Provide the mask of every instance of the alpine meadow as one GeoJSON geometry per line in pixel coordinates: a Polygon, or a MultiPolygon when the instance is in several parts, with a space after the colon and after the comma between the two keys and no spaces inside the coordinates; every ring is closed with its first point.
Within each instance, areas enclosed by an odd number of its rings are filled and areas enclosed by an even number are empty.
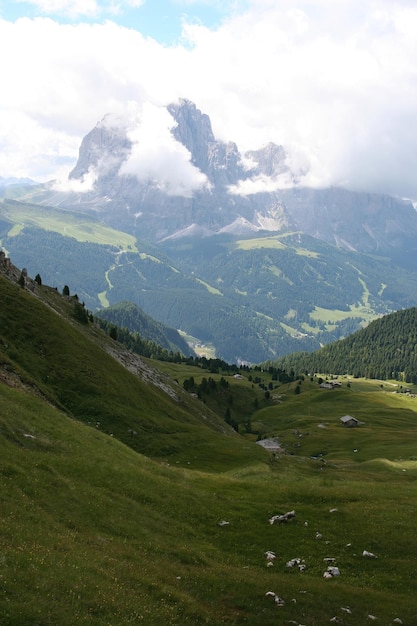
{"type": "MultiPolygon", "coordinates": [[[[416,586],[413,575],[416,557],[415,512],[417,461],[415,445],[417,404],[413,384],[358,378],[346,373],[339,377],[307,375],[274,366],[235,366],[218,359],[184,356],[165,349],[157,360],[142,356],[143,343],[129,349],[115,337],[120,329],[104,323],[85,308],[78,296],[44,285],[40,274],[34,280],[3,255],[0,282],[0,421],[2,515],[1,534],[1,623],[9,625],[142,624],[305,624],[310,626],[334,622],[357,626],[377,619],[380,624],[415,624],[417,617],[416,586]],[[345,414],[356,418],[358,426],[347,429],[340,420],[345,414]]],[[[386,331],[381,319],[373,333],[386,331]]]]}

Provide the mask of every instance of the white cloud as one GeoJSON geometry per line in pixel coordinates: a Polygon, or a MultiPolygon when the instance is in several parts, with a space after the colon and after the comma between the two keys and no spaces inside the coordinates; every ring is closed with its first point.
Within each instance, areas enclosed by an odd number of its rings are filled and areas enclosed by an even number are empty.
{"type": "Polygon", "coordinates": [[[146,40],[136,32],[121,28],[110,22],[100,25],[60,25],[47,18],[28,19],[22,18],[14,24],[0,20],[0,54],[3,59],[10,59],[0,65],[0,79],[2,86],[2,96],[0,100],[0,168],[5,171],[12,167],[17,175],[32,176],[38,178],[57,178],[57,168],[63,159],[67,159],[67,173],[75,163],[81,139],[108,112],[124,112],[129,101],[142,101],[158,95],[161,76],[155,76],[155,70],[149,62],[149,58],[156,59],[159,66],[163,62],[157,58],[166,52],[154,42],[146,40]]]}
{"type": "Polygon", "coordinates": [[[40,12],[45,14],[64,15],[74,18],[81,16],[96,16],[99,12],[99,8],[95,0],[16,0],[19,2],[24,2],[35,6],[40,12]]]}
{"type": "Polygon", "coordinates": [[[247,196],[262,192],[271,192],[287,188],[293,186],[292,181],[287,175],[283,175],[276,178],[265,176],[258,176],[244,180],[239,181],[237,184],[229,187],[229,192],[234,195],[247,196]]]}
{"type": "Polygon", "coordinates": [[[411,157],[417,138],[412,122],[412,112],[417,106],[415,71],[417,56],[417,40],[404,32],[417,18],[417,8],[408,3],[333,3],[316,1],[311,3],[299,2],[296,11],[293,3],[258,3],[257,9],[231,21],[214,33],[197,26],[189,27],[188,34],[193,43],[194,63],[200,70],[194,90],[203,93],[204,83],[206,108],[211,115],[215,132],[222,137],[234,138],[242,149],[253,148],[271,140],[285,145],[303,155],[312,168],[307,184],[343,184],[353,187],[379,189],[399,194],[401,186],[417,194],[411,157]],[[215,74],[211,67],[221,68],[221,76],[215,74]],[[219,83],[222,87],[222,98],[217,97],[219,83]]]}
{"type": "Polygon", "coordinates": [[[176,195],[190,197],[193,191],[199,189],[207,184],[206,176],[190,163],[191,155],[183,145],[175,140],[170,131],[176,123],[166,109],[147,103],[137,115],[127,134],[133,145],[130,157],[122,165],[119,171],[120,175],[133,175],[143,182],[150,180],[170,195],[176,195]]]}
{"type": "Polygon", "coordinates": [[[118,4],[122,7],[127,6],[125,7],[130,7],[137,8],[141,6],[145,3],[146,0],[121,0],[118,4]]]}
{"type": "Polygon", "coordinates": [[[94,167],[90,167],[88,171],[80,179],[64,177],[53,181],[52,186],[54,190],[63,192],[86,193],[93,190],[98,177],[97,171],[94,167]]]}
{"type": "Polygon", "coordinates": [[[142,7],[146,0],[84,0],[15,0],[19,3],[32,5],[41,13],[45,15],[56,16],[65,16],[71,19],[75,19],[81,17],[94,18],[105,14],[116,15],[127,9],[142,7]]]}
{"type": "MultiPolygon", "coordinates": [[[[0,40],[2,96],[0,102],[0,175],[19,175],[55,178],[60,170],[73,167],[82,137],[109,111],[124,116],[128,102],[162,105],[183,96],[189,99],[210,116],[215,134],[221,139],[236,141],[240,150],[259,148],[270,141],[285,145],[293,156],[310,166],[308,184],[344,184],[354,188],[386,191],[417,198],[414,160],[417,153],[417,125],[414,118],[417,107],[417,7],[413,0],[301,0],[248,0],[248,11],[237,11],[216,30],[193,24],[184,25],[182,46],[165,47],[133,30],[112,23],[63,25],[49,19],[19,19],[14,23],[0,20],[0,40]]],[[[179,164],[188,163],[183,176],[193,178],[187,155],[177,153],[178,147],[168,141],[168,132],[160,135],[157,145],[167,151],[166,172],[174,160],[179,164]]],[[[82,4],[62,0],[58,5],[76,10],[82,4]]],[[[145,167],[138,143],[132,156],[145,167]]],[[[152,163],[160,163],[159,154],[153,153],[152,163]]],[[[82,3],[93,11],[96,2],[82,3]]]]}

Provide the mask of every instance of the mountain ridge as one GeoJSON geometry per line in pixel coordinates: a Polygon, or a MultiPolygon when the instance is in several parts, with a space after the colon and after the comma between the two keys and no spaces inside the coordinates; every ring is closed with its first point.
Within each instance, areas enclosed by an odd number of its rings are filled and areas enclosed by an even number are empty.
{"type": "Polygon", "coordinates": [[[106,117],[83,139],[77,163],[69,175],[69,180],[81,184],[87,179],[92,183],[84,193],[44,191],[37,191],[42,202],[59,203],[87,211],[96,210],[102,219],[113,225],[118,221],[125,229],[141,238],[145,237],[155,242],[168,237],[179,237],[194,223],[214,234],[228,228],[238,219],[246,220],[249,232],[260,216],[264,231],[281,232],[288,230],[302,230],[329,243],[348,249],[372,253],[387,253],[400,248],[416,250],[412,240],[417,234],[417,214],[411,202],[383,194],[361,192],[335,187],[316,189],[302,186],[299,177],[291,170],[285,148],[271,142],[262,148],[241,154],[236,144],[216,140],[212,130],[210,118],[199,110],[191,101],[184,99],[165,108],[172,120],[171,138],[187,150],[191,165],[206,177],[209,186],[195,187],[191,195],[168,194],[156,178],[138,178],[129,170],[129,175],[119,175],[135,145],[123,124],[106,117]],[[252,184],[247,191],[239,190],[239,185],[252,184]],[[281,216],[278,222],[274,216],[278,208],[281,216]],[[279,184],[282,175],[287,178],[279,184]]]}
{"type": "Polygon", "coordinates": [[[143,312],[138,306],[128,300],[105,308],[97,312],[96,316],[113,324],[120,329],[126,328],[132,333],[138,334],[142,340],[146,340],[151,341],[160,347],[170,352],[179,352],[186,356],[195,356],[194,352],[176,330],[159,323],[143,312]]]}

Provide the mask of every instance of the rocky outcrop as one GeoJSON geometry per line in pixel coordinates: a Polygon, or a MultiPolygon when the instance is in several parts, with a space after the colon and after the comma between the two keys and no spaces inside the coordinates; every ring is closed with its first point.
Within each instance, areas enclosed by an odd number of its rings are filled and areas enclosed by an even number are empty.
{"type": "Polygon", "coordinates": [[[21,270],[16,267],[6,255],[4,251],[0,249],[0,274],[4,276],[13,282],[18,283],[20,279],[23,287],[30,280],[27,275],[27,272],[25,268],[21,270]]]}

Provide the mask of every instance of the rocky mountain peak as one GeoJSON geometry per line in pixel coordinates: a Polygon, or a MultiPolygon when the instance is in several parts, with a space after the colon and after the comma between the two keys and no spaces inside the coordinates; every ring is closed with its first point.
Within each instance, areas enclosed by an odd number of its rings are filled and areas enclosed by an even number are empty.
{"type": "Polygon", "coordinates": [[[288,170],[286,163],[287,154],[283,146],[270,142],[267,145],[260,149],[246,152],[245,157],[254,163],[250,171],[256,175],[263,174],[270,177],[276,176],[288,170]]]}
{"type": "Polygon", "coordinates": [[[112,125],[110,116],[105,116],[83,139],[79,149],[79,158],[75,166],[69,175],[69,179],[81,179],[92,168],[98,169],[100,166],[107,170],[107,174],[116,175],[122,163],[128,156],[132,146],[131,142],[127,136],[125,129],[113,123],[112,125]]]}
{"type": "Polygon", "coordinates": [[[172,104],[168,105],[167,109],[177,123],[176,127],[172,131],[173,136],[188,149],[192,156],[193,164],[197,166],[201,171],[206,172],[208,164],[207,151],[207,146],[216,142],[212,129],[211,122],[209,116],[201,112],[193,102],[182,98],[177,104],[172,104]]]}
{"type": "Polygon", "coordinates": [[[181,99],[178,104],[171,104],[167,108],[177,124],[172,131],[173,136],[188,149],[191,155],[191,162],[202,172],[207,175],[208,179],[216,185],[234,184],[244,174],[241,164],[241,156],[235,143],[231,142],[226,143],[216,140],[212,130],[211,122],[209,116],[200,111],[195,104],[185,99],[181,99]]]}
{"type": "MultiPolygon", "coordinates": [[[[69,178],[82,180],[87,173],[94,172],[94,187],[82,193],[60,197],[60,202],[69,207],[98,211],[103,220],[151,241],[184,237],[211,236],[221,233],[262,231],[277,232],[297,230],[342,248],[365,252],[390,253],[394,249],[414,249],[417,235],[417,214],[411,203],[378,194],[355,193],[341,188],[316,189],[303,188],[296,184],[289,167],[285,147],[271,142],[259,149],[249,151],[242,157],[235,143],[216,140],[209,116],[201,112],[193,102],[182,99],[166,107],[175,123],[171,130],[172,140],[167,156],[159,152],[165,147],[156,145],[150,152],[153,167],[148,167],[147,158],[135,162],[135,166],[121,176],[121,166],[132,157],[135,147],[121,121],[106,117],[82,140],[77,163],[69,178]],[[170,177],[169,184],[164,186],[163,175],[170,177]]],[[[46,193],[42,201],[49,202],[46,193]]]]}

